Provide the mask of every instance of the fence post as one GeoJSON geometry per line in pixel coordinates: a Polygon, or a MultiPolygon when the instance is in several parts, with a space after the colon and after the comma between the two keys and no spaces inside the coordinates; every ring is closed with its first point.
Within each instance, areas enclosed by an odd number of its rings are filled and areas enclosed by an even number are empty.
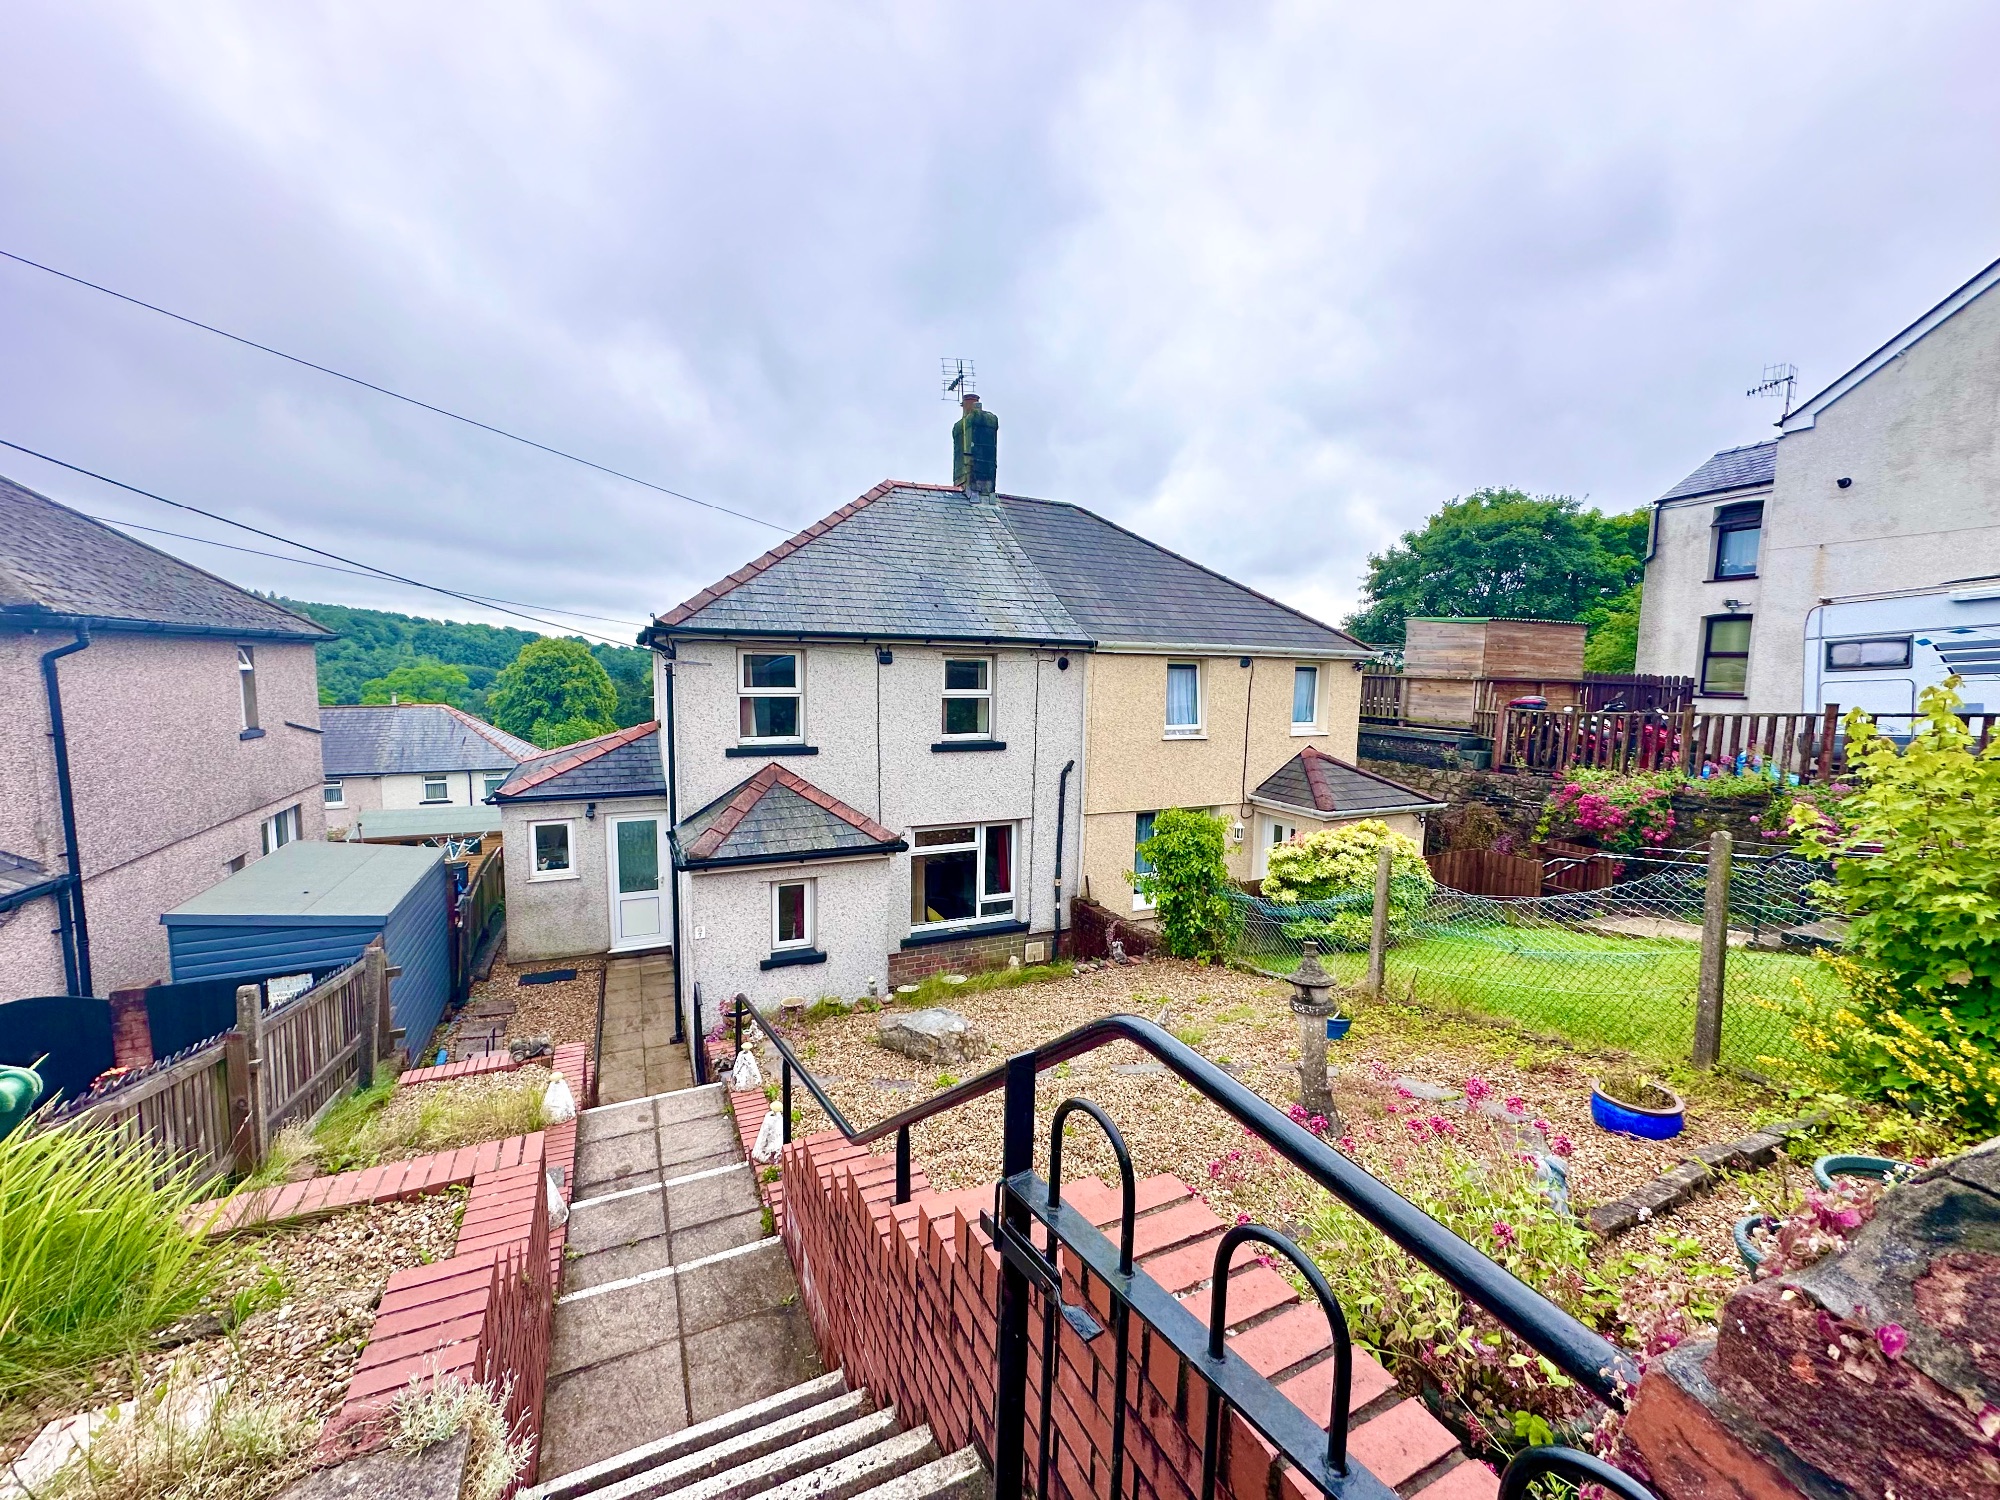
{"type": "Polygon", "coordinates": [[[1368,965],[1364,988],[1371,998],[1380,998],[1386,982],[1386,958],[1392,861],[1392,850],[1385,840],[1378,848],[1368,965]]]}
{"type": "Polygon", "coordinates": [[[1839,705],[1830,703],[1824,706],[1820,740],[1820,754],[1816,779],[1823,784],[1832,780],[1833,766],[1834,740],[1839,724],[1839,705]]]}
{"type": "Polygon", "coordinates": [[[1694,1034],[1692,1060],[1697,1067],[1710,1068],[1719,1060],[1728,931],[1729,891],[1733,839],[1727,830],[1718,829],[1711,835],[1704,909],[1699,985],[1694,1034]]]}
{"type": "Polygon", "coordinates": [[[259,985],[247,984],[237,988],[237,1023],[235,1035],[241,1041],[242,1083],[232,1078],[232,1091],[240,1090],[243,1096],[244,1114],[238,1149],[239,1167],[247,1171],[255,1170],[264,1161],[268,1147],[267,1124],[262,1080],[263,1028],[262,997],[259,985]],[[247,1155],[248,1166],[242,1165],[247,1155]]]}
{"type": "Polygon", "coordinates": [[[364,951],[362,972],[357,980],[360,1041],[358,1060],[357,1086],[365,1090],[373,1085],[379,1053],[379,994],[384,982],[382,972],[386,967],[386,955],[378,939],[364,951]]]}

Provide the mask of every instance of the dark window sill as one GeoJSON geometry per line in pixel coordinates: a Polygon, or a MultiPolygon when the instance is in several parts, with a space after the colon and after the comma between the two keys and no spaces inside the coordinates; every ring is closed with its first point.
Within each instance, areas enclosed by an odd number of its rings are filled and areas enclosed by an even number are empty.
{"type": "Polygon", "coordinates": [[[822,951],[814,949],[777,952],[760,962],[760,969],[766,971],[782,968],[821,964],[827,962],[827,955],[822,951]]]}
{"type": "Polygon", "coordinates": [[[1747,700],[1747,693],[1735,693],[1701,690],[1697,690],[1695,697],[1740,701],[1747,700]]]}
{"type": "Polygon", "coordinates": [[[819,747],[796,744],[777,744],[773,745],[742,745],[725,748],[724,755],[729,758],[750,758],[818,755],[819,747]]]}
{"type": "Polygon", "coordinates": [[[265,736],[266,731],[258,726],[242,730],[239,735],[239,740],[245,741],[260,738],[265,736]]]}
{"type": "Polygon", "coordinates": [[[1027,922],[1009,919],[968,925],[960,927],[915,933],[901,941],[901,948],[908,949],[973,938],[1025,933],[1030,929],[1027,922]]]}
{"type": "Polygon", "coordinates": [[[420,800],[419,806],[450,805],[452,800],[448,797],[445,798],[425,799],[420,800]]]}
{"type": "Polygon", "coordinates": [[[1756,573],[1733,575],[1714,575],[1707,579],[1708,583],[1722,583],[1733,584],[1748,581],[1756,581],[1760,575],[1756,573]]]}
{"type": "Polygon", "coordinates": [[[931,748],[933,753],[979,752],[1005,751],[1007,742],[993,739],[981,740],[948,740],[932,743],[931,748]]]}

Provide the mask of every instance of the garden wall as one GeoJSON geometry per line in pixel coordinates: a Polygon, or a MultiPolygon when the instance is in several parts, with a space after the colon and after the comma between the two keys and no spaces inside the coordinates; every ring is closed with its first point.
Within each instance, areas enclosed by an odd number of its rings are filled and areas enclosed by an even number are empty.
{"type": "Polygon", "coordinates": [[[1071,956],[1077,959],[1101,959],[1110,957],[1110,944],[1113,939],[1121,941],[1128,956],[1137,957],[1159,950],[1161,939],[1157,929],[1136,924],[1089,900],[1078,898],[1072,902],[1073,930],[1071,956]]]}

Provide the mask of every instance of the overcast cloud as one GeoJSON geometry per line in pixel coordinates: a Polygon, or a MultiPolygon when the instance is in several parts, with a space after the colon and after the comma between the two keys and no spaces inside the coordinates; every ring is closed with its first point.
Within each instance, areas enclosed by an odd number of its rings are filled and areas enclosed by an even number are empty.
{"type": "MultiPolygon", "coordinates": [[[[11,3],[0,14],[0,246],[795,529],[884,478],[949,479],[938,357],[971,356],[1000,427],[1002,489],[1077,502],[1329,619],[1353,607],[1365,559],[1450,496],[1490,483],[1576,494],[1612,510],[1644,504],[1717,448],[1767,437],[1778,408],[1743,397],[1766,361],[1792,360],[1816,390],[2000,253],[2000,11],[1989,4],[1375,5],[294,5],[11,3]]],[[[462,589],[638,621],[741,565],[780,534],[575,468],[0,261],[0,436],[326,547],[462,589]]],[[[482,615],[401,588],[168,541],[165,546],[252,587],[464,619],[482,615]]],[[[98,514],[225,538],[226,531],[4,451],[0,472],[98,514]]]]}

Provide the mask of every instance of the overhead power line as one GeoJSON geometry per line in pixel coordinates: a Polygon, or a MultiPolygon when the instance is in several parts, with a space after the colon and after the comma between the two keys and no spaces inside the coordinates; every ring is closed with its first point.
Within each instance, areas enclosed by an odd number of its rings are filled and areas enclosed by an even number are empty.
{"type": "Polygon", "coordinates": [[[790,535],[795,529],[715,502],[707,501],[498,426],[462,414],[235,333],[1,248],[0,257],[222,338],[517,443],[660,493],[790,535]]]}
{"type": "MultiPolygon", "coordinates": [[[[141,531],[250,555],[284,561],[298,566],[371,579],[378,575],[364,569],[343,567],[265,550],[250,548],[213,539],[149,526],[119,518],[86,513],[93,519],[116,528],[141,531]]],[[[626,626],[636,630],[642,628],[639,623],[534,603],[467,594],[463,597],[491,605],[513,604],[547,613],[626,626]]]]}
{"type": "Polygon", "coordinates": [[[415,579],[245,523],[222,514],[164,496],[1,437],[0,445],[31,457],[171,507],[193,513],[291,547],[363,570],[367,574],[495,610],[539,624],[557,632],[590,636],[608,645],[625,645],[631,643],[614,640],[602,634],[565,625],[483,600],[453,589],[415,579]]]}

